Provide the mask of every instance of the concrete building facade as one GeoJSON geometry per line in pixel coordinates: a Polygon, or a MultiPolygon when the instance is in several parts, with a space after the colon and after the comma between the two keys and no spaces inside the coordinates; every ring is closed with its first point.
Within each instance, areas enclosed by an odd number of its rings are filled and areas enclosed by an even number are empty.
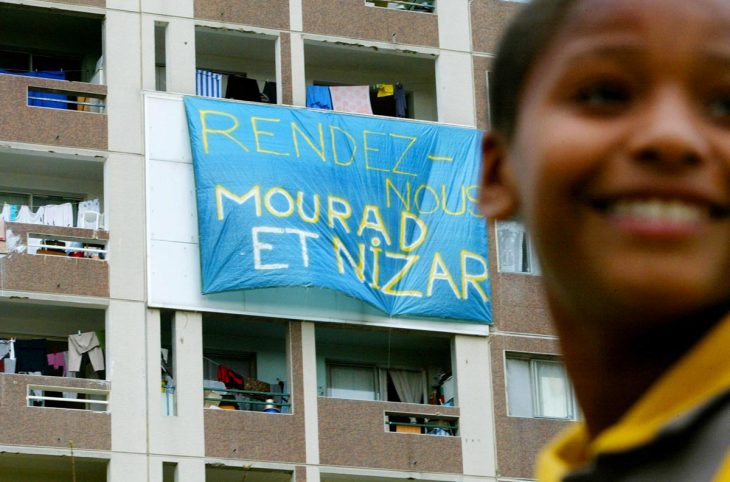
{"type": "Polygon", "coordinates": [[[304,290],[270,290],[225,304],[187,304],[164,292],[166,267],[182,263],[187,239],[164,239],[155,220],[164,219],[166,210],[188,209],[161,199],[162,180],[186,166],[155,151],[150,137],[165,129],[165,104],[196,93],[196,69],[207,69],[274,83],[278,105],[305,106],[307,85],[358,85],[400,81],[406,88],[410,118],[489,129],[488,78],[498,36],[521,3],[501,0],[440,0],[433,10],[416,6],[417,2],[368,2],[361,0],[16,0],[0,2],[0,200],[9,205],[72,205],[73,223],[39,224],[28,218],[7,218],[0,253],[0,340],[26,341],[43,339],[47,353],[62,353],[69,337],[96,333],[105,363],[100,371],[89,348],[75,376],[64,376],[60,368],[9,370],[8,355],[0,374],[0,481],[84,480],[169,482],[234,481],[358,482],[408,480],[476,482],[530,480],[536,450],[575,418],[576,411],[540,288],[539,270],[519,222],[488,223],[493,325],[393,319],[374,314],[361,304],[304,290]],[[417,403],[402,401],[395,379],[407,373],[425,381],[417,403]],[[214,383],[221,364],[250,380],[237,394],[214,383]],[[100,216],[84,215],[85,203],[97,198],[100,216]],[[63,79],[26,74],[40,71],[63,71],[63,79]],[[152,167],[157,160],[169,161],[163,175],[152,167]],[[49,240],[72,243],[60,248],[49,240]]]}

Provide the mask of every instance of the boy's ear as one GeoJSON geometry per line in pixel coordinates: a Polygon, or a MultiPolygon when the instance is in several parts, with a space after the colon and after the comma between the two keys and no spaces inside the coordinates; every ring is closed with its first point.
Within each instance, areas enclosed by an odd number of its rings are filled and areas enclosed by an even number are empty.
{"type": "Polygon", "coordinates": [[[511,169],[507,162],[507,147],[500,135],[490,131],[484,137],[482,144],[482,166],[479,202],[481,212],[486,218],[505,219],[517,213],[518,202],[511,169]]]}

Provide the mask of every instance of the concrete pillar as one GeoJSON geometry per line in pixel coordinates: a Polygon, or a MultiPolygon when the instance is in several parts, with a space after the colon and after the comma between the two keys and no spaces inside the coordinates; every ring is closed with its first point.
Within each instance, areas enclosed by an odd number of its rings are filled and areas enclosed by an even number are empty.
{"type": "Polygon", "coordinates": [[[195,70],[196,66],[195,43],[195,25],[192,19],[174,18],[168,24],[166,34],[166,84],[168,92],[188,94],[195,94],[195,70]]]}
{"type": "MultiPolygon", "coordinates": [[[[146,260],[144,232],[146,228],[145,217],[145,207],[144,158],[140,155],[126,154],[111,152],[104,165],[104,186],[105,226],[111,232],[108,245],[109,255],[109,272],[110,298],[140,301],[145,300],[145,282],[146,260]]],[[[125,319],[119,322],[125,325],[125,319]]]]}
{"type": "Polygon", "coordinates": [[[111,382],[110,404],[112,437],[111,444],[112,450],[133,453],[147,453],[146,423],[146,397],[145,382],[146,366],[143,347],[145,336],[145,310],[144,303],[111,299],[106,314],[107,377],[111,382]]]}
{"type": "MultiPolygon", "coordinates": [[[[306,462],[310,465],[319,465],[319,459],[318,405],[317,394],[317,372],[316,353],[315,324],[311,322],[301,322],[302,340],[303,375],[302,380],[304,396],[305,422],[306,462]]],[[[309,474],[309,466],[306,473],[309,474]]],[[[306,480],[310,480],[308,475],[306,480]]],[[[317,475],[315,480],[319,480],[317,475]]]]}
{"type": "Polygon", "coordinates": [[[141,30],[139,14],[121,11],[107,10],[104,28],[105,36],[104,41],[105,67],[107,71],[107,97],[106,102],[108,117],[108,143],[110,151],[143,154],[141,83],[141,30]]]}
{"type": "MultiPolygon", "coordinates": [[[[148,383],[147,381],[150,438],[150,452],[157,455],[199,457],[203,457],[205,452],[204,437],[203,382],[202,361],[202,317],[200,313],[176,312],[173,321],[173,355],[174,377],[176,389],[176,416],[163,416],[160,386],[160,315],[158,310],[148,310],[148,342],[147,346],[148,368],[148,383]]],[[[199,469],[191,468],[194,473],[199,469]]]]}
{"type": "Polygon", "coordinates": [[[291,33],[290,38],[291,64],[292,105],[306,106],[306,85],[305,68],[304,45],[303,39],[301,33],[291,33]]]}
{"type": "MultiPolygon", "coordinates": [[[[107,470],[107,482],[119,482],[144,481],[148,480],[147,455],[113,452],[107,470]]],[[[161,482],[161,477],[160,480],[155,482],[161,482]]]]}
{"type": "Polygon", "coordinates": [[[450,0],[447,8],[438,9],[438,26],[441,51],[436,62],[436,78],[438,121],[471,126],[476,126],[476,116],[472,60],[471,53],[471,37],[469,0],[450,0]]]}
{"type": "Polygon", "coordinates": [[[455,335],[453,340],[452,357],[452,366],[456,374],[456,403],[460,408],[459,429],[462,441],[462,454],[464,475],[478,477],[496,477],[496,440],[493,411],[493,399],[489,350],[489,340],[485,337],[455,335]]]}

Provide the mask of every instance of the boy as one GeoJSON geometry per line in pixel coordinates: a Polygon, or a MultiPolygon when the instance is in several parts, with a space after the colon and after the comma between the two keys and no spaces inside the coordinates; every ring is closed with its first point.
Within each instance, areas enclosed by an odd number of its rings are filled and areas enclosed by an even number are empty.
{"type": "Polygon", "coordinates": [[[484,138],[481,207],[488,218],[504,218],[519,213],[532,234],[540,260],[550,310],[585,419],[544,451],[537,464],[539,481],[730,481],[730,188],[730,1],[721,0],[535,0],[518,15],[502,42],[494,65],[493,104],[494,130],[484,138]]]}

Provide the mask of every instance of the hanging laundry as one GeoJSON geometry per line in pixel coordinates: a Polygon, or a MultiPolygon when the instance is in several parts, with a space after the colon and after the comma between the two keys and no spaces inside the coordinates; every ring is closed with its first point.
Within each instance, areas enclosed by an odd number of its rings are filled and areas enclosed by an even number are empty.
{"type": "Polygon", "coordinates": [[[261,102],[261,94],[259,89],[258,82],[254,79],[239,75],[229,75],[226,93],[226,98],[248,101],[261,102]]]}
{"type": "Polygon", "coordinates": [[[201,69],[196,69],[196,95],[220,98],[222,95],[222,74],[201,69]]]}
{"type": "Polygon", "coordinates": [[[370,115],[373,114],[370,102],[370,88],[367,86],[346,86],[330,87],[330,93],[332,100],[333,110],[343,112],[358,113],[370,115]]]}
{"type": "Polygon", "coordinates": [[[104,357],[97,335],[93,332],[86,332],[79,334],[69,335],[68,340],[68,359],[67,370],[70,372],[77,372],[80,370],[82,355],[87,353],[94,371],[105,370],[104,357]]]}
{"type": "Polygon", "coordinates": [[[395,85],[395,91],[394,93],[396,105],[396,116],[402,118],[408,117],[407,105],[404,88],[400,83],[395,85]]]}
{"type": "Polygon", "coordinates": [[[393,96],[394,94],[394,88],[395,88],[394,84],[378,84],[376,85],[377,91],[377,97],[384,97],[393,96]]]}
{"type": "Polygon", "coordinates": [[[66,364],[67,356],[67,352],[58,352],[56,353],[51,353],[47,354],[47,359],[49,367],[51,367],[55,370],[63,369],[63,377],[67,376],[66,364]]]}
{"type": "Polygon", "coordinates": [[[24,205],[20,207],[14,222],[34,224],[43,224],[45,219],[45,207],[39,207],[35,213],[31,209],[29,206],[24,205]]]}
{"type": "Polygon", "coordinates": [[[76,226],[80,228],[86,227],[84,221],[84,213],[89,212],[100,213],[100,203],[98,198],[80,202],[78,206],[77,219],[76,226]]]}
{"type": "Polygon", "coordinates": [[[385,96],[381,95],[382,91],[378,86],[382,86],[384,84],[379,84],[375,88],[370,90],[370,99],[372,111],[374,115],[378,115],[395,117],[396,113],[396,107],[395,98],[393,94],[385,96]]]}
{"type": "Polygon", "coordinates": [[[53,226],[72,227],[74,226],[73,211],[73,207],[71,203],[65,203],[58,205],[48,205],[44,206],[45,212],[44,224],[53,226]]]}
{"type": "Polygon", "coordinates": [[[48,374],[48,368],[46,355],[47,351],[47,339],[36,339],[34,340],[16,340],[15,345],[15,349],[17,362],[16,367],[16,372],[40,372],[44,374],[48,374]]]}
{"type": "Polygon", "coordinates": [[[230,388],[244,390],[244,377],[235,372],[229,368],[223,365],[219,365],[217,371],[217,379],[225,384],[227,388],[230,388]]]}
{"type": "Polygon", "coordinates": [[[14,347],[14,340],[0,340],[0,359],[4,358],[7,355],[9,355],[9,358],[15,358],[14,347]]]}
{"type": "Polygon", "coordinates": [[[266,97],[268,103],[275,104],[277,103],[277,86],[276,82],[267,81],[264,85],[263,93],[266,97]]]}
{"type": "Polygon", "coordinates": [[[4,203],[2,211],[2,219],[6,222],[15,222],[17,216],[20,209],[20,205],[4,203]]]}
{"type": "Polygon", "coordinates": [[[328,110],[332,110],[332,101],[329,87],[323,86],[312,85],[307,87],[307,93],[306,106],[310,108],[315,108],[328,110]]]}

